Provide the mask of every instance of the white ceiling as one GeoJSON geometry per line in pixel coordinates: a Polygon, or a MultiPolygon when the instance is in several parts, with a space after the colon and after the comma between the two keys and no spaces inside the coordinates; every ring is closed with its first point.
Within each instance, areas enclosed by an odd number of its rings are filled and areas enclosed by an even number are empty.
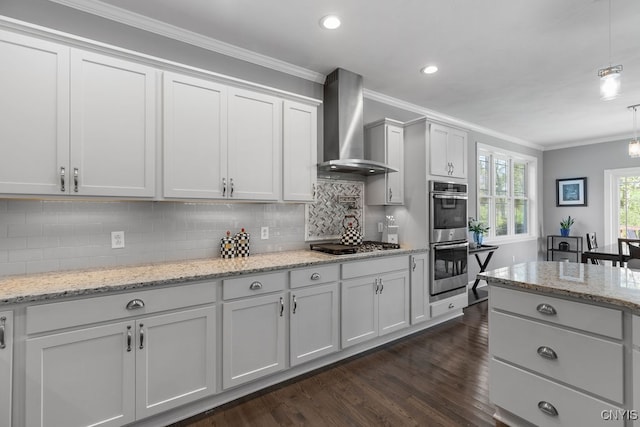
{"type": "Polygon", "coordinates": [[[363,75],[366,90],[398,99],[547,149],[616,139],[631,138],[633,134],[633,116],[627,106],[640,103],[640,0],[611,0],[611,59],[609,55],[609,0],[348,0],[179,0],[53,0],[74,6],[91,4],[94,12],[122,21],[122,8],[140,24],[147,17],[157,21],[279,60],[310,71],[308,78],[315,79],[340,67],[363,75]],[[623,64],[621,97],[610,101],[600,101],[598,70],[608,65],[623,64]],[[332,32],[319,28],[319,19],[330,13],[340,15],[343,26],[332,32]],[[419,73],[421,66],[434,63],[441,69],[436,75],[426,76],[419,73]]]}

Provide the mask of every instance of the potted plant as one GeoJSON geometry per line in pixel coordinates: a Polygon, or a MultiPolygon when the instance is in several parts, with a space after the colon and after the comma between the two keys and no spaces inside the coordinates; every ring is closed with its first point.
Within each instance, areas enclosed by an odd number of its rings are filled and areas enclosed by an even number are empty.
{"type": "Polygon", "coordinates": [[[574,224],[575,220],[569,215],[568,218],[562,219],[560,223],[560,228],[561,236],[565,237],[569,236],[571,226],[574,224]]]}
{"type": "Polygon", "coordinates": [[[482,245],[483,241],[483,236],[490,228],[481,222],[476,220],[472,218],[468,224],[468,230],[473,233],[473,240],[478,247],[482,245]]]}

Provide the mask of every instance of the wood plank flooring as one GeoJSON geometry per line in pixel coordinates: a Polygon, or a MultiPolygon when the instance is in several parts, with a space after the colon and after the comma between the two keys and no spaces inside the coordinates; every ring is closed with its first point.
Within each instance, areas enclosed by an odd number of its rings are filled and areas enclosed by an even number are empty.
{"type": "Polygon", "coordinates": [[[175,424],[171,427],[252,426],[264,427],[297,425],[312,426],[494,426],[493,407],[488,400],[488,348],[487,301],[466,308],[463,317],[435,327],[399,341],[321,369],[175,424]]]}

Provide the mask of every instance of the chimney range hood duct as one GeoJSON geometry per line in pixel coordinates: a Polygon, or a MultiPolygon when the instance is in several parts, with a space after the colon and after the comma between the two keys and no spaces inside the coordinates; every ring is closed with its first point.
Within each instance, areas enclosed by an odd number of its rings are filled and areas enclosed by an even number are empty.
{"type": "Polygon", "coordinates": [[[346,70],[338,68],[326,77],[324,88],[324,139],[323,162],[319,164],[319,170],[326,172],[342,172],[355,173],[363,175],[372,175],[389,172],[396,172],[397,170],[382,163],[364,159],[363,88],[363,80],[362,76],[346,70]]]}

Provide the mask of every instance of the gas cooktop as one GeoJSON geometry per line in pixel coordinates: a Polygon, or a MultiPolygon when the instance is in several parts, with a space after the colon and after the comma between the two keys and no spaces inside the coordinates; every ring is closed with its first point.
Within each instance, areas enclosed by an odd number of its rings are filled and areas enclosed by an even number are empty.
{"type": "Polygon", "coordinates": [[[400,244],[374,241],[365,241],[359,245],[345,245],[338,243],[324,243],[310,244],[310,249],[336,255],[352,254],[357,253],[369,252],[393,249],[400,249],[400,244]]]}

